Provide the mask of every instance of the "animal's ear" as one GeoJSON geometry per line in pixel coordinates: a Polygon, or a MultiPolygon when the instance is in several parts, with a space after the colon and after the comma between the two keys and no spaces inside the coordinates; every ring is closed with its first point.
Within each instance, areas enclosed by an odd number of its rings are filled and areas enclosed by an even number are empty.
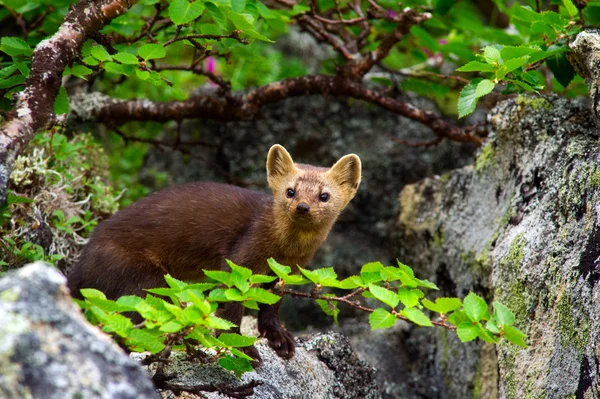
{"type": "Polygon", "coordinates": [[[294,163],[290,155],[283,146],[276,144],[270,148],[268,153],[266,166],[267,170],[267,176],[269,181],[276,178],[287,175],[295,170],[294,163]]]}
{"type": "Polygon", "coordinates": [[[355,192],[357,190],[361,180],[361,172],[362,168],[360,158],[354,154],[348,154],[343,157],[334,164],[330,170],[329,173],[334,180],[340,185],[346,185],[347,188],[355,192]]]}

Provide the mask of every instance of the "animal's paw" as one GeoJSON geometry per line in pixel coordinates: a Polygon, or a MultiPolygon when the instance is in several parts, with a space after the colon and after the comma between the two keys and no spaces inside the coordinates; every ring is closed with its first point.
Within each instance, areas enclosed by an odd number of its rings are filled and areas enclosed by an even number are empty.
{"type": "Polygon", "coordinates": [[[293,357],[295,352],[295,341],[293,335],[279,325],[275,326],[263,326],[263,328],[258,327],[261,335],[267,339],[270,347],[274,349],[278,356],[284,359],[289,359],[293,357]]]}
{"type": "Polygon", "coordinates": [[[258,351],[254,345],[246,347],[240,348],[240,350],[246,354],[254,359],[251,363],[252,367],[255,368],[259,367],[262,363],[262,359],[258,351]]]}

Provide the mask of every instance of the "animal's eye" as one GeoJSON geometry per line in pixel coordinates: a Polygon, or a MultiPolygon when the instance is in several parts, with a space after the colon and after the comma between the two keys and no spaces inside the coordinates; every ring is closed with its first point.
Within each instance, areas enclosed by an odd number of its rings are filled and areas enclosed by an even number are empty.
{"type": "Polygon", "coordinates": [[[295,190],[291,188],[288,188],[286,192],[286,196],[289,198],[291,198],[295,196],[295,190]]]}
{"type": "Polygon", "coordinates": [[[330,197],[329,194],[325,193],[321,193],[323,194],[320,194],[319,198],[321,202],[326,202],[328,201],[330,197]]]}

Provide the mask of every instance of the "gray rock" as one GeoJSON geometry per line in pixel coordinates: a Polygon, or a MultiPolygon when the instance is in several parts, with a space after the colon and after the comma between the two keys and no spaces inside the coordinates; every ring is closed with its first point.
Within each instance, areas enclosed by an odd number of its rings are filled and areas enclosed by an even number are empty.
{"type": "Polygon", "coordinates": [[[400,210],[396,231],[397,253],[400,259],[414,267],[418,275],[434,280],[441,289],[440,295],[464,297],[470,289],[489,300],[500,300],[516,314],[516,326],[528,333],[528,349],[522,349],[504,342],[496,347],[480,343],[460,344],[454,335],[440,330],[413,329],[405,343],[406,351],[415,354],[413,380],[426,383],[416,385],[430,398],[595,398],[600,396],[600,271],[600,181],[598,131],[588,107],[581,102],[551,96],[543,98],[518,97],[499,104],[488,117],[493,133],[481,150],[474,167],[468,167],[406,187],[400,195],[400,210]]]}
{"type": "Polygon", "coordinates": [[[66,280],[58,271],[38,261],[0,278],[0,397],[10,399],[33,398],[53,399],[76,398],[136,399],[157,397],[156,391],[142,368],[127,356],[104,334],[87,323],[70,297],[65,284],[66,280]]]}
{"type": "MultiPolygon", "coordinates": [[[[374,399],[382,398],[375,377],[376,369],[358,359],[349,342],[342,334],[333,332],[325,334],[317,334],[297,339],[296,354],[291,360],[282,360],[267,346],[266,342],[259,341],[256,346],[263,360],[263,365],[252,372],[244,374],[240,381],[231,373],[214,364],[202,364],[189,362],[181,355],[176,355],[166,368],[166,374],[174,374],[178,376],[169,382],[180,385],[196,385],[223,384],[233,387],[259,380],[263,384],[258,386],[250,398],[255,399],[374,399]]],[[[205,393],[208,399],[227,398],[220,393],[205,393]]],[[[162,393],[163,398],[174,398],[169,390],[162,393]]]]}

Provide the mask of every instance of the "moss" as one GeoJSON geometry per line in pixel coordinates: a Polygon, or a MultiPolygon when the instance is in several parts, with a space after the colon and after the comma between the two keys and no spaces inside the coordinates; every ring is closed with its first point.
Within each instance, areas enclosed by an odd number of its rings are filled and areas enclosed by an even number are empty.
{"type": "Polygon", "coordinates": [[[542,97],[531,97],[527,96],[519,95],[516,101],[518,105],[522,108],[528,106],[535,110],[541,109],[548,110],[552,109],[552,104],[546,99],[542,97]]]}
{"type": "Polygon", "coordinates": [[[597,168],[595,172],[591,175],[590,179],[590,183],[591,187],[596,188],[600,186],[600,167],[598,168],[597,168]]]}
{"type": "Polygon", "coordinates": [[[10,288],[0,293],[0,301],[5,302],[16,302],[19,298],[19,292],[14,289],[10,288]]]}
{"type": "Polygon", "coordinates": [[[502,277],[505,281],[509,282],[506,290],[496,289],[495,296],[510,309],[515,315],[518,325],[524,325],[526,318],[528,306],[530,299],[525,286],[519,278],[520,270],[524,257],[525,253],[524,249],[527,242],[520,233],[513,241],[508,253],[500,262],[502,277]]]}
{"type": "Polygon", "coordinates": [[[572,311],[573,305],[568,294],[563,294],[558,303],[558,326],[560,338],[560,342],[563,347],[571,347],[577,350],[580,355],[584,355],[587,347],[590,341],[590,321],[586,318],[582,318],[579,320],[574,320],[572,311]]]}
{"type": "Polygon", "coordinates": [[[481,149],[480,153],[477,158],[475,164],[475,171],[480,173],[484,171],[490,164],[495,165],[494,152],[493,146],[491,142],[487,142],[481,149]]]}
{"type": "Polygon", "coordinates": [[[431,242],[432,246],[442,247],[444,242],[444,234],[442,229],[440,226],[435,232],[430,242],[431,242]]]}

